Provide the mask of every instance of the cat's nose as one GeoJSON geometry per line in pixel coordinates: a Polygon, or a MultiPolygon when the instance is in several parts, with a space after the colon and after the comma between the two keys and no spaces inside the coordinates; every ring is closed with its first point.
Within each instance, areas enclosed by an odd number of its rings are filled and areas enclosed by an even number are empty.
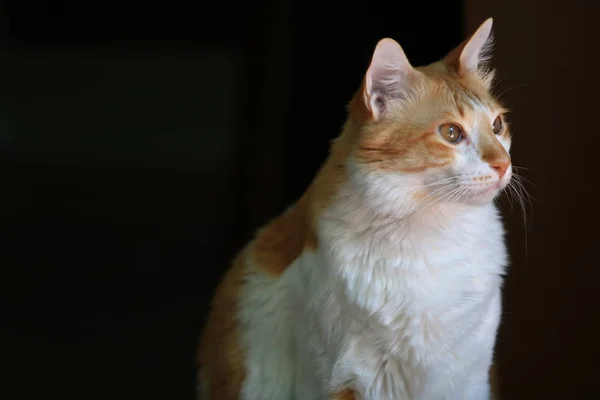
{"type": "Polygon", "coordinates": [[[492,160],[488,161],[488,164],[495,170],[498,175],[500,179],[502,179],[511,163],[510,164],[510,160],[503,157],[499,157],[501,158],[496,158],[492,160]]]}

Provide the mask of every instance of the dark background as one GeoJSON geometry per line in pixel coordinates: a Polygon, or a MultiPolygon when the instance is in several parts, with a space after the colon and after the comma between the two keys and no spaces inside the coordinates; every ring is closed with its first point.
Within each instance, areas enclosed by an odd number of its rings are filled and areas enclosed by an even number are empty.
{"type": "Polygon", "coordinates": [[[596,97],[598,83],[593,77],[591,55],[598,43],[598,30],[587,23],[593,2],[446,1],[405,4],[390,0],[353,5],[347,2],[303,0],[141,3],[109,1],[6,1],[0,15],[0,144],[2,265],[0,269],[1,316],[0,359],[3,398],[28,399],[52,396],[103,399],[193,399],[196,345],[212,291],[231,256],[258,227],[294,201],[305,190],[345,120],[345,105],[358,86],[377,40],[388,35],[399,41],[415,66],[437,60],[489,16],[495,17],[496,57],[504,99],[513,111],[514,163],[527,169],[521,173],[537,186],[526,185],[536,199],[528,209],[527,230],[520,212],[504,203],[512,262],[505,293],[505,315],[497,348],[504,395],[510,399],[599,399],[600,316],[598,235],[596,97]]]}

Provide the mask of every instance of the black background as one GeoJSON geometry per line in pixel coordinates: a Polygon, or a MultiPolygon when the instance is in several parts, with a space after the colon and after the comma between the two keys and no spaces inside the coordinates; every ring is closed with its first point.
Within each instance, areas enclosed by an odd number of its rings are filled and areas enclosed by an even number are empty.
{"type": "MultiPolygon", "coordinates": [[[[459,2],[439,2],[439,13],[428,17],[426,24],[413,16],[426,13],[430,4],[409,9],[395,1],[356,5],[333,1],[277,2],[168,2],[156,3],[69,1],[6,2],[5,14],[11,44],[27,51],[74,51],[81,54],[118,46],[184,48],[200,60],[205,52],[220,46],[237,46],[243,50],[243,79],[237,92],[236,135],[233,175],[224,177],[203,167],[200,160],[174,165],[150,165],[127,159],[104,160],[102,166],[88,167],[87,154],[74,144],[68,149],[5,146],[3,166],[2,237],[4,253],[2,292],[8,306],[2,326],[2,364],[5,376],[18,376],[9,386],[21,387],[9,398],[33,398],[34,394],[52,393],[102,399],[137,398],[193,398],[195,383],[194,352],[213,286],[235,251],[258,226],[287,206],[303,191],[326,156],[330,140],[338,134],[345,117],[345,106],[358,86],[377,40],[388,35],[399,39],[415,64],[434,61],[463,39],[459,2]],[[222,196],[239,222],[229,227],[228,242],[214,243],[203,222],[211,210],[199,206],[205,196],[222,196]],[[267,159],[263,169],[278,171],[276,188],[263,180],[263,171],[255,167],[257,159],[267,159]],[[287,105],[276,109],[277,126],[269,126],[269,107],[279,101],[287,105]],[[235,179],[232,191],[214,191],[222,179],[235,179]],[[264,101],[265,91],[282,85],[288,89],[264,101]],[[274,66],[288,70],[264,74],[274,66]],[[256,198],[263,206],[251,207],[256,198]]],[[[198,102],[211,102],[212,93],[198,92],[198,102]]],[[[145,132],[131,132],[141,143],[145,132]]]]}
{"type": "Polygon", "coordinates": [[[506,284],[504,317],[498,344],[498,357],[505,399],[594,399],[599,398],[600,316],[598,240],[597,174],[591,164],[597,157],[596,113],[598,86],[592,59],[599,36],[591,1],[543,2],[461,0],[408,3],[390,0],[369,2],[267,0],[214,2],[52,1],[5,1],[0,16],[0,261],[0,360],[1,398],[194,399],[196,345],[214,286],[231,258],[253,231],[292,203],[302,193],[327,155],[330,140],[338,135],[345,118],[345,106],[360,83],[376,41],[388,35],[400,42],[413,65],[425,64],[443,56],[488,17],[493,15],[500,94],[513,111],[513,161],[533,184],[526,187],[535,196],[525,231],[521,213],[502,201],[512,262],[506,284]]]}

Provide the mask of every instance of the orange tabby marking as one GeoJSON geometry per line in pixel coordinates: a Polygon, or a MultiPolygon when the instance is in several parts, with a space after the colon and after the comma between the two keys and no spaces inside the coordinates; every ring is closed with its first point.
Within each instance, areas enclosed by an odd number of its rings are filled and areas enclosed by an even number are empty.
{"type": "Polygon", "coordinates": [[[308,192],[292,208],[274,220],[259,232],[254,242],[252,254],[254,264],[263,271],[276,276],[280,275],[302,252],[305,248],[312,249],[317,248],[317,240],[313,228],[308,206],[308,192]]]}
{"type": "Polygon", "coordinates": [[[392,170],[404,172],[418,172],[436,166],[443,166],[448,164],[453,158],[454,153],[451,147],[440,142],[436,135],[435,131],[428,131],[415,137],[412,132],[401,132],[393,125],[378,131],[377,135],[365,139],[357,151],[357,156],[362,162],[375,163],[374,167],[381,170],[392,170]]]}
{"type": "Polygon", "coordinates": [[[349,389],[345,389],[341,391],[334,394],[331,398],[331,400],[356,400],[355,392],[349,389]]]}
{"type": "Polygon", "coordinates": [[[482,156],[482,159],[493,166],[497,166],[505,170],[510,164],[510,157],[504,148],[494,136],[493,132],[481,135],[478,144],[479,150],[482,156]]]}
{"type": "Polygon", "coordinates": [[[247,252],[243,251],[234,261],[232,267],[225,275],[215,294],[209,319],[201,339],[199,350],[199,362],[202,368],[201,373],[208,385],[206,389],[210,399],[229,400],[238,399],[242,383],[246,374],[244,363],[244,354],[239,343],[239,335],[237,322],[234,318],[237,314],[237,299],[244,281],[246,270],[245,261],[247,252]]]}

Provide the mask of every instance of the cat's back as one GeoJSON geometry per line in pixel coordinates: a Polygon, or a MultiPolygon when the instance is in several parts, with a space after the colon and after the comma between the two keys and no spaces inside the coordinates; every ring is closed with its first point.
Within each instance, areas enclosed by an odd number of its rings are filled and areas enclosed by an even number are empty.
{"type": "Polygon", "coordinates": [[[198,362],[200,367],[198,377],[198,398],[204,400],[216,398],[227,400],[239,398],[239,392],[246,373],[244,355],[240,338],[240,329],[237,318],[238,298],[244,287],[244,281],[246,273],[246,251],[242,251],[236,258],[218,286],[212,301],[208,319],[202,333],[199,347],[198,362]]]}
{"type": "Polygon", "coordinates": [[[212,301],[208,319],[201,337],[198,359],[200,365],[199,374],[199,399],[239,399],[242,392],[248,398],[262,398],[268,390],[269,398],[277,398],[278,393],[289,393],[294,384],[295,374],[292,322],[293,315],[290,297],[289,279],[284,278],[294,269],[294,263],[305,251],[314,247],[316,241],[307,218],[307,201],[305,195],[292,207],[264,227],[236,258],[218,286],[212,301]],[[247,382],[273,383],[271,388],[257,388],[247,382]]]}

